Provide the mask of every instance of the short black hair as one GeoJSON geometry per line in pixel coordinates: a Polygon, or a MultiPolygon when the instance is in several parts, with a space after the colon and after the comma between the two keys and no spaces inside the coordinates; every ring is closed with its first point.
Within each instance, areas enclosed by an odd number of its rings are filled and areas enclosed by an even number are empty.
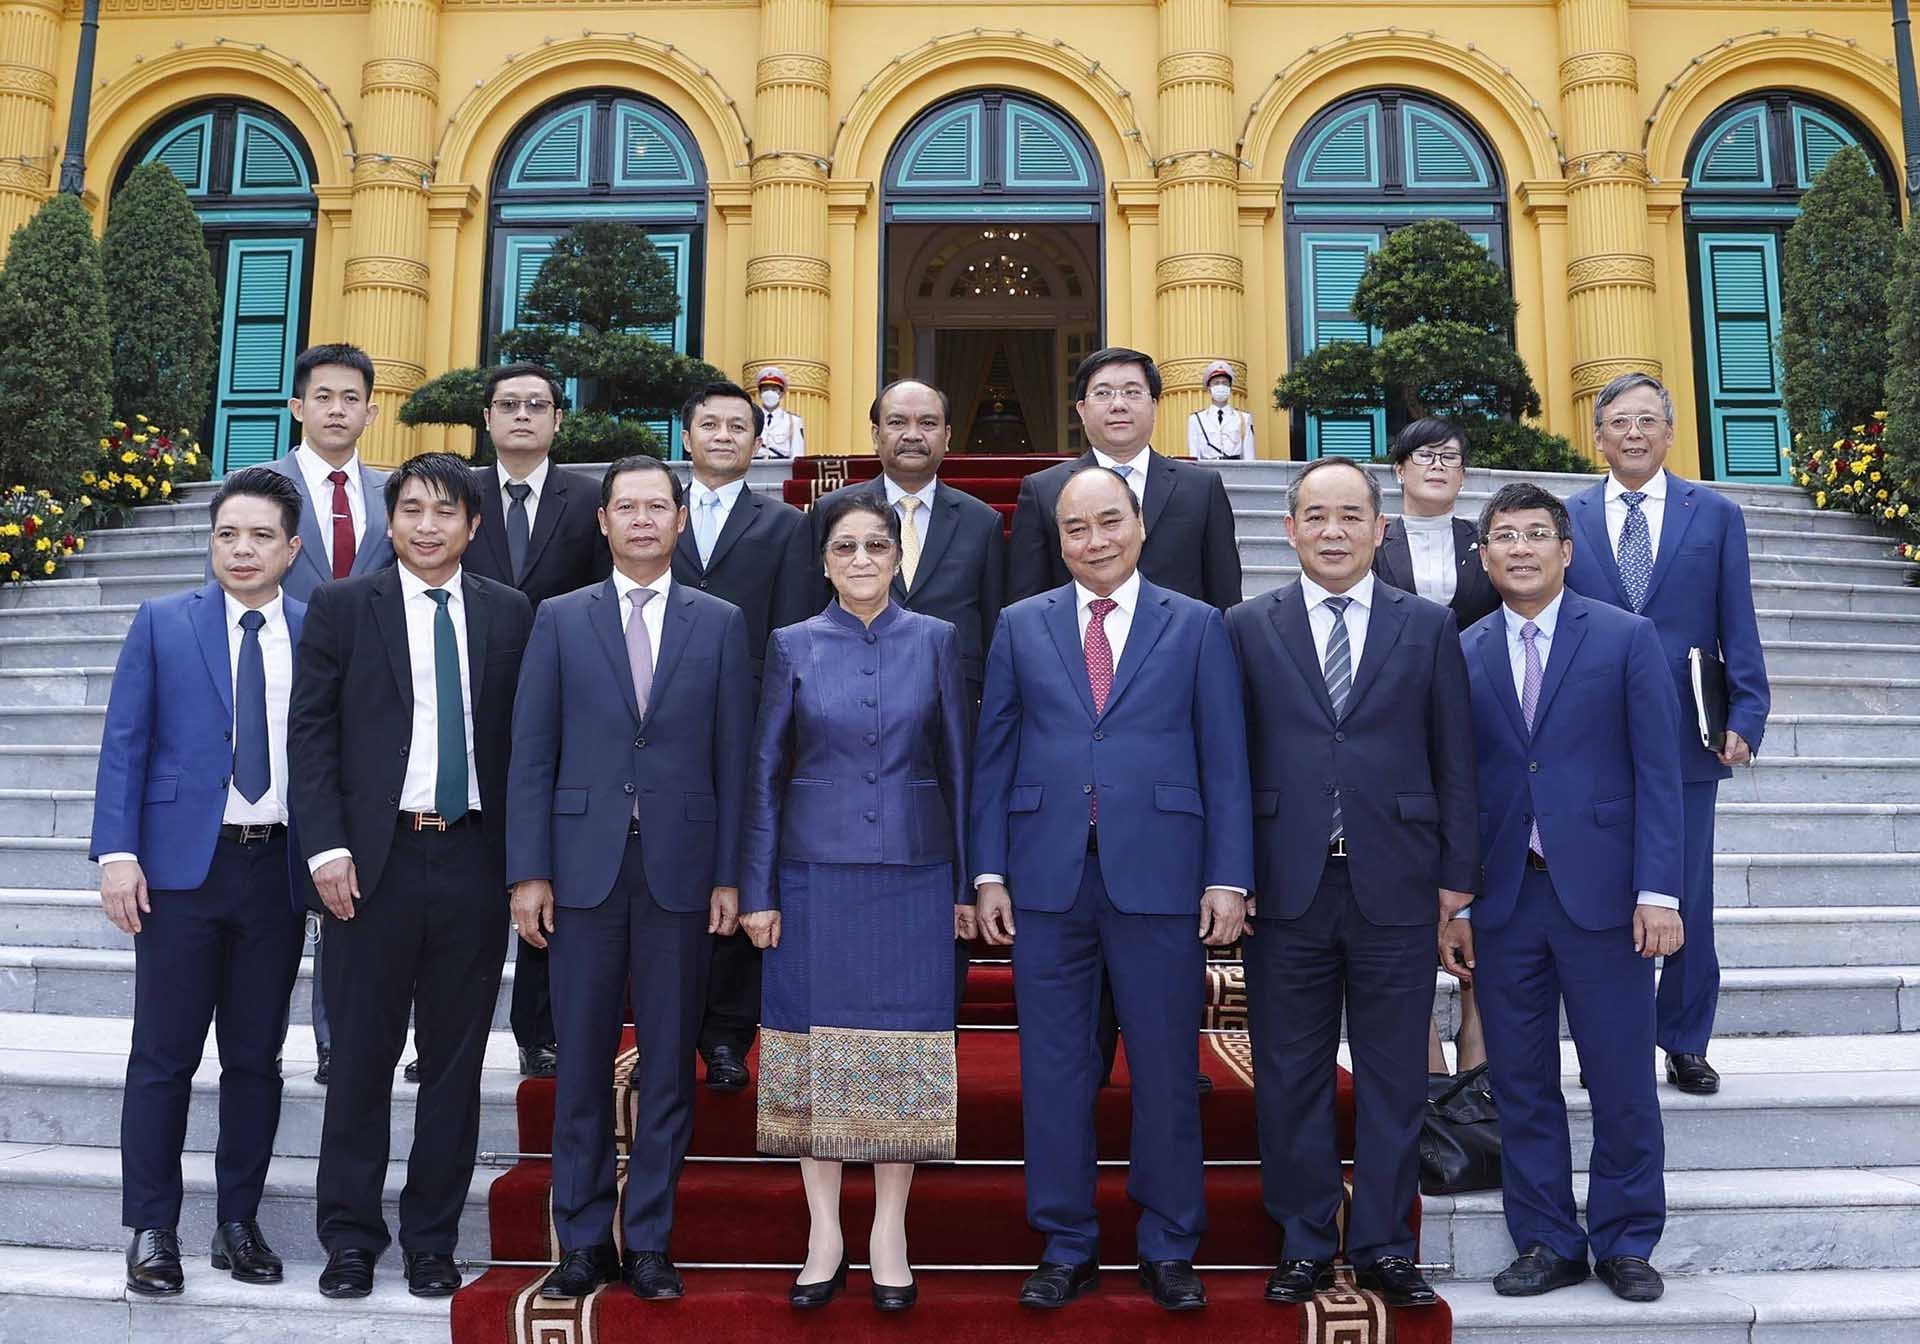
{"type": "Polygon", "coordinates": [[[1501,487],[1482,510],[1478,522],[1478,540],[1481,545],[1488,544],[1493,518],[1500,513],[1543,510],[1551,516],[1557,536],[1563,541],[1571,538],[1570,518],[1564,503],[1554,494],[1531,482],[1516,482],[1501,487]]]}
{"type": "Polygon", "coordinates": [[[669,479],[672,502],[676,509],[683,507],[683,488],[678,476],[661,459],[645,454],[633,454],[615,460],[608,468],[602,480],[600,494],[600,506],[603,510],[610,505],[616,478],[620,475],[637,471],[659,471],[669,479]]]}
{"type": "Polygon", "coordinates": [[[1096,464],[1088,464],[1077,467],[1062,484],[1061,492],[1056,498],[1055,513],[1057,518],[1059,498],[1064,497],[1066,487],[1085,474],[1097,472],[1102,473],[1120,482],[1134,517],[1142,517],[1140,501],[1135,495],[1126,478],[1116,471],[1096,464]]]}
{"type": "Polygon", "coordinates": [[[521,377],[535,376],[543,378],[547,383],[556,408],[564,409],[564,382],[557,372],[540,364],[528,362],[515,362],[489,369],[485,382],[483,397],[483,410],[490,405],[495,391],[502,382],[521,377]]]}
{"type": "Polygon", "coordinates": [[[736,399],[745,401],[751,409],[754,436],[757,440],[764,430],[765,412],[754,397],[738,384],[728,381],[717,381],[698,386],[687,398],[681,408],[680,417],[683,430],[691,430],[694,418],[701,406],[712,399],[736,399]]]}
{"type": "Polygon", "coordinates": [[[279,506],[285,533],[290,538],[297,535],[303,501],[301,493],[290,478],[266,466],[252,466],[227,474],[209,505],[209,523],[217,527],[221,509],[228,499],[245,496],[264,498],[279,506]]]}
{"type": "Polygon", "coordinates": [[[1463,469],[1470,458],[1466,432],[1456,423],[1441,417],[1425,417],[1413,421],[1400,430],[1391,440],[1387,454],[1389,463],[1395,465],[1403,464],[1413,451],[1422,448],[1436,448],[1451,441],[1457,443],[1462,457],[1463,469]]]}
{"type": "Polygon", "coordinates": [[[829,540],[839,523],[853,514],[866,513],[882,521],[893,544],[898,549],[901,544],[901,526],[898,512],[887,504],[883,495],[869,490],[851,489],[837,494],[820,508],[820,558],[824,560],[829,540]]]}
{"type": "Polygon", "coordinates": [[[870,404],[869,413],[870,425],[878,426],[880,419],[880,407],[889,393],[900,386],[911,384],[926,387],[937,395],[940,402],[943,422],[948,425],[952,424],[951,399],[945,390],[924,379],[913,377],[905,377],[890,381],[883,387],[870,404]]]}
{"type": "Polygon", "coordinates": [[[1102,369],[1116,365],[1137,364],[1142,365],[1151,399],[1157,402],[1162,395],[1163,385],[1161,374],[1152,358],[1143,352],[1125,347],[1106,347],[1085,357],[1076,369],[1073,378],[1071,399],[1076,403],[1084,400],[1088,384],[1092,376],[1102,369]]]}
{"type": "Polygon", "coordinates": [[[349,367],[362,375],[367,397],[372,395],[375,375],[373,363],[369,356],[357,346],[345,343],[330,343],[310,347],[300,353],[295,360],[293,376],[293,397],[303,399],[311,372],[318,367],[333,365],[349,367]]]}
{"type": "Polygon", "coordinates": [[[396,511],[402,489],[409,480],[424,482],[433,498],[462,505],[469,520],[480,518],[482,508],[482,492],[467,461],[458,455],[447,452],[426,452],[408,458],[392,471],[384,487],[385,506],[390,516],[396,511]]]}

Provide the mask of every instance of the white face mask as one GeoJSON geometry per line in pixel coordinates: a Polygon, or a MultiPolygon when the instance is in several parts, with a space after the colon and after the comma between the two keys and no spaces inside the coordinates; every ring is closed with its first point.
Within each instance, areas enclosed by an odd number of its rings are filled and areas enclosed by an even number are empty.
{"type": "Polygon", "coordinates": [[[777,409],[781,400],[781,393],[777,388],[767,387],[760,390],[760,400],[763,407],[768,410],[777,409]]]}
{"type": "Polygon", "coordinates": [[[1226,406],[1231,398],[1231,386],[1223,382],[1216,382],[1210,385],[1210,393],[1213,404],[1217,406],[1226,406]]]}

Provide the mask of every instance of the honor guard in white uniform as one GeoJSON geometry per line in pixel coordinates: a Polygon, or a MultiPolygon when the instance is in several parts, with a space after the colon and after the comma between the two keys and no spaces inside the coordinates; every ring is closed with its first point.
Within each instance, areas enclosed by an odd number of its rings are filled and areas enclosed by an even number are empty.
{"type": "Polygon", "coordinates": [[[784,396],[788,386],[788,378],[778,366],[767,366],[760,374],[758,380],[758,395],[766,418],[755,457],[787,460],[806,455],[804,419],[783,409],[784,396]]]}
{"type": "Polygon", "coordinates": [[[1206,381],[1211,404],[1189,416],[1187,437],[1189,456],[1197,460],[1250,459],[1254,457],[1254,430],[1251,415],[1230,405],[1234,372],[1225,360],[1216,360],[1207,368],[1206,381]]]}

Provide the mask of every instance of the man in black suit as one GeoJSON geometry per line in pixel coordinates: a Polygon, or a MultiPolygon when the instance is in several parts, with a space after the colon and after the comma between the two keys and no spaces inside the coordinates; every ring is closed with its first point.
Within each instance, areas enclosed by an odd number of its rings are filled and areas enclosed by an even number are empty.
{"type": "Polygon", "coordinates": [[[1414,1264],[1415,1240],[1408,1216],[1417,1192],[1419,1131],[1426,1100],[1426,1043],[1439,924],[1467,904],[1477,879],[1477,815],[1467,669],[1450,611],[1377,580],[1370,569],[1383,524],[1378,482],[1347,458],[1325,458],[1310,465],[1289,488],[1287,532],[1301,560],[1301,580],[1227,613],[1247,703],[1254,799],[1257,933],[1245,945],[1264,1199],[1281,1232],[1281,1261],[1266,1285],[1269,1300],[1301,1304],[1332,1285],[1343,1195],[1333,1096],[1344,1005],[1359,1098],[1352,1208],[1346,1226],[1347,1253],[1361,1284],[1397,1306],[1430,1306],[1437,1298],[1414,1264]]]}
{"type": "Polygon", "coordinates": [[[1241,566],[1231,508],[1222,477],[1216,471],[1163,457],[1150,448],[1163,381],[1152,359],[1140,351],[1112,346],[1085,357],[1074,374],[1075,407],[1092,448],[1074,462],[1059,464],[1023,479],[1011,528],[1008,597],[1013,602],[1064,585],[1070,577],[1061,556],[1055,513],[1059,492],[1073,471],[1096,464],[1121,472],[1141,503],[1148,531],[1139,569],[1153,583],[1225,610],[1241,601],[1241,566]]]}
{"type": "Polygon", "coordinates": [[[463,458],[428,452],[402,463],[385,486],[396,568],[316,589],[297,656],[289,717],[290,792],[314,893],[329,915],[325,972],[337,1051],[321,1137],[316,1193],[318,1237],[330,1255],[318,1287],[329,1298],[370,1294],[375,1261],[391,1240],[382,1210],[393,1080],[412,1005],[422,1071],[399,1232],[411,1292],[420,1296],[448,1296],[462,1281],[452,1259],[477,1148],[480,1073],[502,969],[507,908],[504,821],[512,704],[532,616],[528,599],[515,589],[462,571],[462,559],[480,523],[481,491],[463,458]]]}
{"type": "MultiPolygon", "coordinates": [[[[516,363],[490,369],[485,388],[484,420],[497,457],[496,465],[471,468],[481,492],[482,525],[463,562],[468,572],[518,588],[536,611],[544,600],[598,582],[609,573],[608,553],[597,524],[597,495],[588,481],[550,462],[551,447],[564,417],[560,404],[564,385],[556,373],[538,364],[516,363]]],[[[517,948],[510,1017],[524,1077],[551,1077],[554,1071],[555,1038],[545,949],[521,940],[517,948]]]]}
{"type": "MultiPolygon", "coordinates": [[[[765,419],[762,411],[739,386],[722,381],[697,389],[681,408],[683,439],[693,466],[687,504],[690,520],[672,550],[672,580],[732,603],[745,617],[752,685],[745,690],[757,705],[761,667],[771,630],[813,615],[810,560],[797,574],[788,554],[793,537],[806,535],[803,513],[783,501],[753,492],[745,478],[765,419]]],[[[742,931],[714,935],[705,1011],[697,1046],[706,1063],[706,1085],[720,1092],[740,1091],[750,1080],[745,1060],[757,1033],[760,1005],[760,953],[742,931]]]]}

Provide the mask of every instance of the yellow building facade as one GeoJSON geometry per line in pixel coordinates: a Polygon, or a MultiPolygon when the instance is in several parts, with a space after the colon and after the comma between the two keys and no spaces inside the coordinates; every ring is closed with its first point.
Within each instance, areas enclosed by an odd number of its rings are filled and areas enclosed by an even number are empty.
{"type": "MultiPolygon", "coordinates": [[[[224,303],[218,449],[231,465],[284,445],[284,354],[305,341],[352,340],[374,356],[382,420],[365,445],[372,461],[467,443],[466,431],[403,428],[394,413],[414,387],[446,369],[486,360],[552,237],[580,218],[627,218],[653,235],[683,284],[684,312],[660,335],[750,384],[767,364],[784,369],[813,453],[865,451],[867,402],[885,378],[910,371],[948,383],[968,447],[1060,451],[1078,444],[1063,403],[1073,360],[1098,344],[1132,344],[1156,355],[1168,380],[1159,437],[1171,452],[1212,360],[1228,359],[1265,458],[1379,450],[1384,417],[1298,424],[1271,405],[1271,386],[1303,348],[1366,334],[1343,309],[1366,256],[1395,225],[1432,214],[1457,219],[1507,266],[1519,307],[1516,343],[1542,392],[1545,426],[1585,444],[1594,392],[1621,370],[1650,369],[1674,390],[1681,429],[1674,466],[1697,475],[1774,479],[1778,472],[1778,241],[1806,181],[1840,144],[1862,143],[1891,182],[1901,143],[1888,6],[1883,0],[1234,0],[917,3],[882,0],[693,0],[558,4],[535,0],[102,0],[87,150],[88,201],[99,219],[132,164],[159,156],[188,180],[212,246],[224,303]]],[[[62,0],[0,0],[0,240],[52,190],[68,119],[81,9],[62,0]]]]}

